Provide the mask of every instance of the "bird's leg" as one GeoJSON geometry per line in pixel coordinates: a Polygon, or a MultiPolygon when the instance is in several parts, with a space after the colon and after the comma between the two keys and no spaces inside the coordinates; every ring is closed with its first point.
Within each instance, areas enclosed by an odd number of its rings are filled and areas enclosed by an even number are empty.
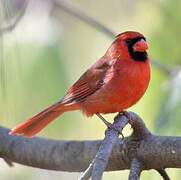
{"type": "MultiPolygon", "coordinates": [[[[121,111],[123,112],[119,112],[118,115],[121,113],[121,114],[125,116],[130,120],[131,118],[128,112],[126,111],[121,111]]],[[[130,130],[134,128],[132,127],[131,125],[130,130]]]]}
{"type": "Polygon", "coordinates": [[[102,114],[97,113],[96,114],[103,122],[108,128],[111,128],[112,126],[112,124],[106,120],[103,116],[100,115],[102,114]]]}
{"type": "Polygon", "coordinates": [[[124,134],[123,136],[122,132],[119,131],[114,125],[109,122],[102,116],[101,115],[100,113],[96,113],[96,114],[103,122],[108,128],[116,130],[119,134],[121,134],[123,140],[124,138],[124,134]]]}

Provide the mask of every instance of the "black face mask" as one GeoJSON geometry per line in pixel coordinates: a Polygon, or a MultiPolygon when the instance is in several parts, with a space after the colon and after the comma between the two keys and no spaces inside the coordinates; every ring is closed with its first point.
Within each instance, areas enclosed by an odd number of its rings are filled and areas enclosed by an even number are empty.
{"type": "Polygon", "coordinates": [[[148,58],[147,52],[145,51],[146,52],[142,52],[134,51],[133,46],[133,45],[142,39],[146,41],[147,40],[143,37],[137,37],[133,39],[131,39],[126,41],[128,48],[128,50],[130,54],[132,59],[136,61],[141,61],[143,62],[147,60],[148,58]]]}

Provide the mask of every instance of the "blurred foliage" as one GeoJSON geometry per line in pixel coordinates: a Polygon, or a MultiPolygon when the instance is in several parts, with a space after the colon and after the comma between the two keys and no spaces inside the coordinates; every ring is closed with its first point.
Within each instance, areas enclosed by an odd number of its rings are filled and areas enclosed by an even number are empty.
{"type": "Polygon", "coordinates": [[[12,0],[14,1],[8,0],[1,0],[0,3],[0,34],[4,32],[11,31],[17,24],[21,18],[24,14],[28,3],[28,0],[12,0]]]}
{"type": "MultiPolygon", "coordinates": [[[[157,34],[153,40],[156,44],[155,51],[157,51],[154,57],[158,57],[162,63],[166,63],[172,67],[178,65],[180,68],[181,61],[180,40],[181,42],[180,32],[181,28],[180,17],[181,19],[181,14],[177,11],[179,7],[181,2],[177,0],[177,3],[173,3],[169,0],[167,5],[166,3],[161,9],[164,18],[157,34]],[[172,24],[169,23],[172,22],[172,24]]],[[[168,77],[165,83],[162,87],[163,97],[160,102],[160,106],[155,123],[156,130],[159,134],[162,133],[169,135],[180,135],[180,128],[179,128],[181,113],[181,77],[180,72],[177,68],[172,74],[171,72],[171,77],[168,77]]]]}
{"type": "Polygon", "coordinates": [[[181,71],[175,73],[177,74],[175,75],[167,82],[166,87],[166,91],[165,98],[162,100],[161,105],[156,123],[155,122],[156,126],[157,132],[161,133],[159,132],[165,133],[171,135],[180,135],[180,131],[179,124],[180,126],[181,108],[181,71]]]}
{"type": "MultiPolygon", "coordinates": [[[[30,1],[25,15],[12,32],[8,34],[1,34],[0,39],[0,73],[1,77],[0,105],[1,125],[12,127],[18,123],[23,121],[47,106],[61,99],[68,87],[92,64],[100,57],[104,54],[111,42],[105,35],[74,18],[62,11],[54,12],[49,1],[37,0],[39,1],[30,1]]],[[[163,1],[159,0],[145,1],[141,0],[137,1],[127,0],[105,0],[96,1],[80,0],[74,0],[81,8],[91,16],[99,20],[118,33],[127,30],[134,30],[143,32],[146,36],[150,45],[149,56],[170,67],[175,67],[181,64],[181,53],[180,46],[181,38],[180,34],[181,28],[181,1],[177,0],[173,1],[169,0],[163,1]]],[[[152,76],[149,88],[144,97],[140,102],[131,109],[139,114],[145,121],[150,130],[161,135],[180,135],[179,121],[181,116],[181,72],[175,70],[170,77],[158,69],[152,66],[152,76]]],[[[88,119],[79,112],[70,112],[63,115],[45,129],[40,135],[43,136],[56,139],[98,139],[103,138],[105,126],[95,117],[88,119]]],[[[3,180],[28,179],[38,180],[45,179],[75,179],[80,174],[76,173],[55,172],[25,167],[18,165],[14,168],[9,168],[2,162],[0,167],[2,172],[7,172],[2,175],[3,180]]],[[[128,171],[122,171],[118,172],[110,172],[104,173],[104,179],[120,179],[120,176],[127,180],[128,171]]],[[[154,171],[142,172],[142,179],[160,179],[160,176],[154,171]]],[[[181,177],[179,170],[169,169],[169,173],[172,179],[180,179],[181,177]]],[[[131,132],[127,127],[124,133],[126,136],[131,132]]],[[[114,115],[106,115],[106,118],[112,119],[114,115]]],[[[16,14],[15,11],[12,12],[10,7],[11,14],[16,14]]],[[[11,5],[17,8],[16,4],[11,5]]],[[[15,0],[19,2],[22,0],[15,0]]]]}

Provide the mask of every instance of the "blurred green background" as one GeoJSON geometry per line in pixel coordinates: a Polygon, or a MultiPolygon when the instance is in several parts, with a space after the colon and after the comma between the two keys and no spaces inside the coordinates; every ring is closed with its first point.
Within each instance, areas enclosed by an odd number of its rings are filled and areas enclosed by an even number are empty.
{"type": "MultiPolygon", "coordinates": [[[[8,32],[1,30],[0,36],[0,125],[10,128],[35,114],[47,106],[59,100],[64,94],[67,88],[91,65],[105,53],[112,40],[103,33],[93,28],[53,6],[50,0],[30,0],[26,9],[24,15],[12,30],[8,32]]],[[[101,22],[118,33],[128,30],[140,31],[146,36],[149,43],[149,55],[158,62],[171,68],[175,67],[178,68],[181,63],[181,1],[177,0],[173,1],[169,0],[152,0],[148,1],[140,0],[136,1],[128,0],[71,0],[88,14],[101,22]]],[[[138,104],[134,106],[131,110],[138,113],[145,121],[146,124],[151,131],[160,135],[180,135],[181,99],[181,72],[177,71],[168,74],[152,65],[152,76],[150,85],[144,97],[138,104]]],[[[70,112],[63,115],[47,127],[40,135],[48,138],[82,140],[102,139],[104,135],[105,126],[97,117],[87,118],[79,112],[70,112]]],[[[23,166],[16,164],[14,168],[10,168],[2,161],[0,161],[1,180],[18,180],[25,179],[29,180],[64,179],[76,179],[80,174],[78,173],[71,173],[48,171],[23,166]]],[[[14,19],[21,9],[21,2],[24,0],[9,1],[0,0],[0,27],[8,26],[14,19]]],[[[108,172],[104,173],[104,179],[127,179],[129,171],[121,171],[117,172],[108,172]]],[[[152,179],[156,180],[161,178],[156,171],[143,171],[141,179],[146,180],[152,179]]],[[[168,169],[171,179],[181,179],[181,173],[179,169],[168,169]]],[[[129,135],[131,130],[127,127],[124,134],[129,135]]],[[[115,115],[106,115],[107,118],[112,119],[115,115]]]]}

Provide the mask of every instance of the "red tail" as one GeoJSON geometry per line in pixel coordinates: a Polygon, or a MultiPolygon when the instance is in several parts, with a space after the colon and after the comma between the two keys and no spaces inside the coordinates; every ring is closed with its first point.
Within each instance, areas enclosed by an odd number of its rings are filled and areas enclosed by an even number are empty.
{"type": "Polygon", "coordinates": [[[68,110],[64,105],[59,102],[49,107],[43,111],[34,116],[30,119],[26,121],[21,124],[20,124],[11,130],[9,134],[18,134],[26,136],[31,137],[38,133],[39,132],[52,121],[61,114],[68,110]]]}

